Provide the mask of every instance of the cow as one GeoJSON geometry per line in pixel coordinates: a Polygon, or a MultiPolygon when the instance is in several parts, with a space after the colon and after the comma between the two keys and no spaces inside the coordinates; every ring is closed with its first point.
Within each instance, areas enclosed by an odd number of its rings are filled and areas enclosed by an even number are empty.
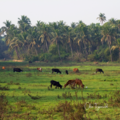
{"type": "Polygon", "coordinates": [[[52,84],[54,87],[55,85],[57,89],[58,86],[59,89],[59,86],[62,90],[62,85],[58,82],[54,80],[52,80],[50,81],[51,85],[50,85],[52,89],[52,84]]]}
{"type": "Polygon", "coordinates": [[[38,71],[42,72],[42,68],[37,68],[38,71]]]}
{"type": "Polygon", "coordinates": [[[78,84],[80,89],[80,85],[82,89],[83,87],[84,89],[84,85],[80,79],[76,79],[74,80],[68,80],[68,82],[64,85],[64,89],[67,85],[69,85],[73,88],[74,88],[76,84],[76,89],[78,84]]]}
{"type": "Polygon", "coordinates": [[[96,68],[96,73],[98,72],[102,73],[100,72],[104,73],[104,71],[103,70],[98,68],[97,70],[96,68]]]}
{"type": "Polygon", "coordinates": [[[66,84],[65,83],[64,88],[69,85],[73,88],[74,85],[75,87],[75,80],[68,80],[66,84]]]}
{"type": "Polygon", "coordinates": [[[65,71],[67,75],[68,73],[67,69],[66,71],[65,71]]]}
{"type": "Polygon", "coordinates": [[[74,72],[79,72],[78,68],[74,68],[73,71],[74,72]]]}
{"type": "Polygon", "coordinates": [[[55,72],[60,73],[61,75],[61,71],[58,69],[52,69],[52,73],[55,72]]]}
{"type": "Polygon", "coordinates": [[[21,72],[24,71],[19,68],[13,68],[13,72],[21,72]]]}
{"type": "Polygon", "coordinates": [[[84,89],[84,85],[80,79],[75,79],[76,88],[78,84],[80,89],[80,85],[82,89],[83,87],[84,89]]]}
{"type": "Polygon", "coordinates": [[[2,69],[5,70],[6,69],[3,65],[2,69]]]}
{"type": "Polygon", "coordinates": [[[29,61],[29,63],[32,63],[32,61],[29,61]]]}

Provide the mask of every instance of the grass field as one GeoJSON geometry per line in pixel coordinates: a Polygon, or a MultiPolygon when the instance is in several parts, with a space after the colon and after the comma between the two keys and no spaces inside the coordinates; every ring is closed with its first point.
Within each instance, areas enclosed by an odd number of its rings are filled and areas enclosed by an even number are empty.
{"type": "Polygon", "coordinates": [[[110,63],[108,64],[104,63],[100,63],[96,65],[92,63],[61,63],[44,63],[44,62],[28,64],[27,62],[18,63],[16,62],[0,62],[0,119],[7,120],[22,120],[28,119],[31,120],[119,120],[120,118],[120,68],[119,63],[110,63]],[[68,86],[64,89],[65,88],[60,89],[50,88],[50,81],[53,80],[59,81],[62,86],[70,79],[75,79],[77,78],[81,79],[85,87],[83,90],[78,88],[72,89],[68,86]],[[62,74],[58,74],[54,73],[52,74],[51,68],[59,68],[62,72],[62,74]],[[15,66],[22,69],[24,71],[19,73],[15,72],[14,74],[13,69],[15,66]],[[95,68],[102,68],[105,73],[95,73],[95,68]],[[74,73],[72,68],[78,68],[80,73],[74,73]],[[41,73],[35,69],[38,67],[42,67],[43,71],[41,73]],[[2,70],[2,66],[6,66],[6,70],[2,70]],[[68,70],[69,74],[67,75],[65,74],[65,70],[68,70]]]}

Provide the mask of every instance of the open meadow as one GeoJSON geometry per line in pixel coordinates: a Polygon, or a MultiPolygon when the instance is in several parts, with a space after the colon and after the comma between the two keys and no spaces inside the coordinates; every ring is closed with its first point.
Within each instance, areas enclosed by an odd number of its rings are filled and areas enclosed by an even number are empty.
{"type": "Polygon", "coordinates": [[[101,63],[95,64],[91,62],[77,63],[63,63],[65,62],[54,63],[36,62],[38,63],[18,62],[9,62],[0,62],[0,119],[3,120],[43,120],[120,120],[120,63],[101,63]],[[64,89],[64,85],[68,80],[77,79],[75,78],[81,79],[85,87],[84,89],[78,88],[73,89],[68,86],[64,89]],[[55,89],[55,87],[50,88],[50,80],[57,80],[63,86],[62,89],[55,89]],[[63,73],[59,74],[55,73],[52,74],[52,68],[57,68],[63,73]],[[21,68],[24,72],[13,72],[13,68],[21,68]],[[96,68],[103,68],[104,73],[95,72],[96,68]],[[78,68],[79,72],[74,74],[73,68],[78,68]],[[38,66],[42,68],[42,73],[37,70],[38,66]],[[5,66],[6,70],[2,70],[2,66],[5,66]],[[65,70],[68,70],[68,76],[65,72],[65,70]]]}

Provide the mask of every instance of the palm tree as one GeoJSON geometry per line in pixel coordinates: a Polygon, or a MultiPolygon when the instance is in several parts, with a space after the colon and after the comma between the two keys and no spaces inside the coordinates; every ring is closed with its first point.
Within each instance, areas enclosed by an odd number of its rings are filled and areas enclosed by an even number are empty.
{"type": "Polygon", "coordinates": [[[23,44],[23,42],[19,40],[19,38],[18,37],[15,37],[10,41],[9,46],[10,49],[15,49],[16,55],[17,53],[17,58],[20,59],[19,53],[18,50],[23,44]]]}
{"type": "Polygon", "coordinates": [[[104,26],[102,28],[101,34],[104,36],[101,38],[101,42],[103,42],[103,40],[107,41],[109,47],[111,60],[112,61],[111,47],[111,43],[113,39],[114,40],[116,35],[116,31],[114,26],[113,28],[109,23],[108,23],[104,24],[104,26]]]}
{"type": "Polygon", "coordinates": [[[110,22],[110,24],[114,25],[118,22],[113,18],[112,18],[107,22],[110,22]]]}
{"type": "Polygon", "coordinates": [[[22,15],[24,16],[21,16],[21,18],[18,18],[19,30],[20,28],[22,32],[23,30],[23,32],[30,28],[31,27],[31,23],[30,19],[26,16],[22,15]]]}
{"type": "Polygon", "coordinates": [[[55,23],[57,22],[51,23],[50,24],[50,25],[53,29],[52,36],[53,34],[52,42],[54,43],[55,42],[57,46],[58,50],[58,54],[60,59],[61,59],[60,50],[59,48],[60,44],[63,44],[63,40],[62,42],[63,36],[63,32],[62,32],[64,24],[61,20],[60,22],[55,23]]]}
{"type": "Polygon", "coordinates": [[[51,41],[50,39],[52,35],[51,33],[51,29],[49,25],[42,22],[40,25],[38,23],[37,30],[38,34],[38,38],[41,42],[41,43],[45,44],[47,50],[49,53],[49,45],[51,41]]]}
{"type": "Polygon", "coordinates": [[[6,35],[7,33],[7,32],[12,24],[11,25],[11,21],[7,20],[5,21],[7,22],[2,22],[6,25],[2,27],[1,30],[1,34],[6,35]]]}
{"type": "Polygon", "coordinates": [[[103,26],[103,22],[107,21],[106,20],[105,14],[104,13],[100,13],[99,15],[100,16],[96,18],[99,19],[100,22],[103,26]]]}
{"type": "Polygon", "coordinates": [[[38,34],[37,33],[36,27],[33,27],[28,29],[28,34],[26,38],[27,41],[29,45],[28,44],[29,48],[28,46],[29,50],[32,49],[32,51],[35,51],[36,55],[38,55],[37,48],[36,50],[37,38],[38,34]]]}
{"type": "Polygon", "coordinates": [[[75,24],[73,25],[73,23],[71,24],[72,27],[65,26],[65,34],[64,35],[66,40],[67,40],[68,43],[70,44],[71,54],[73,58],[73,40],[75,36],[75,34],[74,34],[74,29],[73,29],[75,26],[74,26],[75,24]],[[72,27],[73,27],[73,28],[72,27]]]}
{"type": "Polygon", "coordinates": [[[119,61],[120,59],[120,38],[118,38],[117,41],[118,45],[117,45],[119,49],[119,61]]]}
{"type": "Polygon", "coordinates": [[[89,39],[88,34],[89,36],[88,32],[88,28],[84,23],[80,21],[78,25],[77,25],[75,29],[76,35],[77,36],[73,39],[76,41],[77,39],[78,45],[82,47],[83,52],[85,52],[86,56],[85,54],[86,59],[88,54],[87,47],[89,39]],[[84,50],[83,51],[83,49],[84,49],[84,50]]]}

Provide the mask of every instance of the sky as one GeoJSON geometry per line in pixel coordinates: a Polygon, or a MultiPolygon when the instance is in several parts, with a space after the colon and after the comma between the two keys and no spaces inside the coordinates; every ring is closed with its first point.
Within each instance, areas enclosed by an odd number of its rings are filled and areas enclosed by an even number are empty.
{"type": "Polygon", "coordinates": [[[12,24],[18,25],[18,18],[21,18],[22,15],[24,15],[28,17],[31,21],[31,25],[33,26],[37,24],[37,21],[42,21],[46,23],[52,22],[56,22],[62,20],[66,23],[65,24],[70,26],[72,22],[78,23],[81,19],[86,25],[90,25],[92,23],[100,23],[98,19],[96,18],[98,17],[100,13],[104,13],[107,21],[112,18],[116,19],[116,20],[120,19],[120,0],[0,0],[0,28],[5,25],[2,23],[8,20],[12,22],[12,24]]]}

